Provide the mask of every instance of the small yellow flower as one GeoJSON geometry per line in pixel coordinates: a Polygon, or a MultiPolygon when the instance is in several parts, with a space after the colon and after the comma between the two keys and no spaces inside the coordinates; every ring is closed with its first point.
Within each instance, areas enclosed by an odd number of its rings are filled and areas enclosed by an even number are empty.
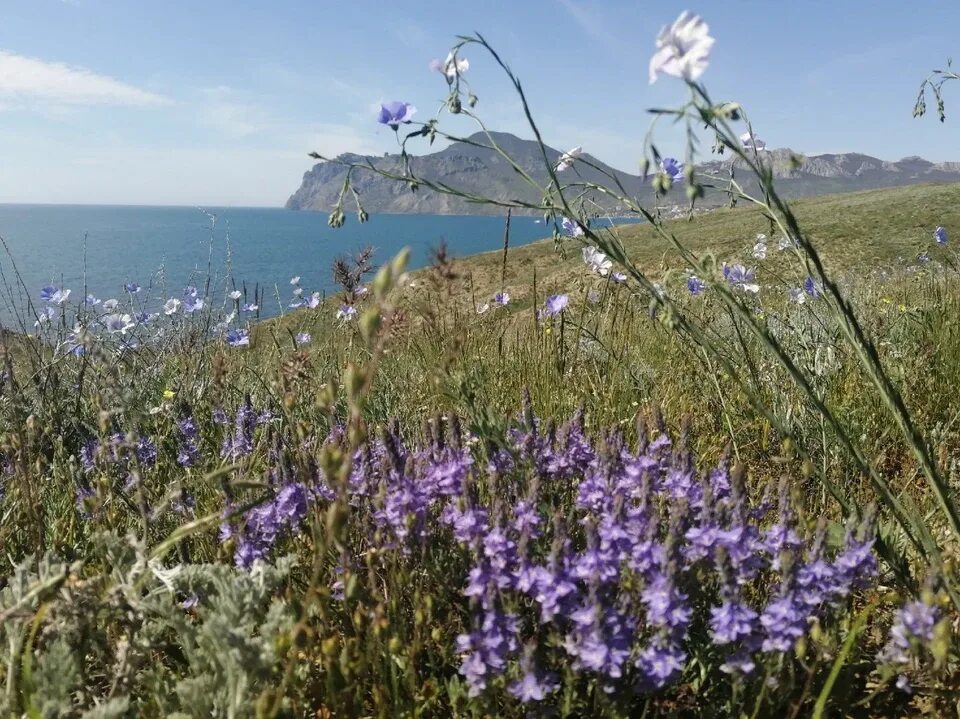
{"type": "Polygon", "coordinates": [[[175,396],[175,392],[168,388],[164,390],[162,395],[164,399],[168,400],[173,398],[175,396]]]}
{"type": "Polygon", "coordinates": [[[907,309],[906,305],[902,304],[901,303],[898,307],[898,308],[901,312],[905,312],[908,310],[907,309]]]}
{"type": "Polygon", "coordinates": [[[881,300],[886,304],[891,304],[892,302],[893,301],[889,298],[885,297],[881,300]]]}
{"type": "Polygon", "coordinates": [[[545,334],[551,334],[552,332],[552,328],[550,327],[545,328],[545,334]]]}

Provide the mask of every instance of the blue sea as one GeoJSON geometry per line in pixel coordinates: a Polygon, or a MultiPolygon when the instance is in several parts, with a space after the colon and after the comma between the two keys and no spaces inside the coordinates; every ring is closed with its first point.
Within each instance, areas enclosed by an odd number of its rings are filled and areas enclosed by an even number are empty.
{"type": "MultiPolygon", "coordinates": [[[[285,302],[290,298],[290,277],[299,276],[306,293],[333,290],[331,266],[335,256],[352,253],[367,245],[375,248],[374,261],[384,262],[405,246],[411,247],[411,269],[428,264],[431,248],[444,241],[455,257],[501,248],[505,219],[496,217],[416,215],[374,215],[362,226],[351,214],[341,229],[328,228],[326,214],[261,208],[213,208],[120,206],[0,205],[0,233],[10,253],[0,248],[0,270],[6,286],[0,289],[0,320],[10,323],[10,287],[14,303],[22,307],[26,299],[17,287],[14,264],[36,303],[41,286],[53,285],[72,289],[71,303],[82,301],[85,291],[103,299],[125,296],[123,285],[136,282],[145,289],[139,299],[179,296],[186,285],[203,287],[209,272],[222,297],[226,283],[251,292],[258,286],[266,290],[260,316],[277,315],[281,309],[276,293],[285,302]]],[[[510,245],[522,245],[549,235],[550,230],[532,217],[512,218],[510,245]]]]}

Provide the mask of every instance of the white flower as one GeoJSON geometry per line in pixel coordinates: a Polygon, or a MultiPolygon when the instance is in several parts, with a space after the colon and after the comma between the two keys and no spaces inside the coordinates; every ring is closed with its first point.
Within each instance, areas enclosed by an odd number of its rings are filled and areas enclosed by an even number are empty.
{"type": "Polygon", "coordinates": [[[778,248],[781,252],[797,245],[792,239],[785,235],[781,236],[778,242],[778,248]]]}
{"type": "Polygon", "coordinates": [[[111,333],[115,333],[126,334],[127,331],[136,326],[130,314],[123,314],[112,314],[108,315],[103,318],[103,323],[106,329],[111,333]]]}
{"type": "Polygon", "coordinates": [[[290,279],[290,284],[293,285],[298,285],[301,279],[301,277],[300,276],[296,276],[290,279]]]}
{"type": "Polygon", "coordinates": [[[235,300],[239,300],[242,296],[242,292],[238,290],[233,290],[235,291],[231,291],[228,295],[231,299],[235,300]]]}
{"type": "Polygon", "coordinates": [[[109,299],[102,302],[102,307],[105,312],[111,312],[117,308],[120,302],[116,299],[109,299]]]}
{"type": "Polygon", "coordinates": [[[62,305],[66,302],[69,297],[71,293],[71,289],[62,289],[54,293],[50,300],[51,304],[62,305]]]}
{"type": "Polygon", "coordinates": [[[594,247],[590,246],[582,248],[582,254],[584,262],[594,271],[602,276],[606,276],[609,272],[612,266],[612,262],[608,259],[606,255],[594,247]]]}
{"type": "Polygon", "coordinates": [[[561,172],[572,166],[576,158],[578,158],[582,153],[582,146],[578,146],[562,154],[555,167],[555,172],[561,172]]]}
{"type": "Polygon", "coordinates": [[[488,311],[490,307],[489,303],[484,303],[484,304],[477,307],[477,312],[478,314],[482,314],[488,311]]]}
{"type": "Polygon", "coordinates": [[[293,291],[293,295],[296,297],[300,297],[303,293],[303,288],[299,287],[296,287],[293,291]]]}
{"type": "Polygon", "coordinates": [[[665,74],[691,81],[697,80],[707,67],[711,48],[715,40],[709,36],[709,26],[698,16],[685,10],[669,28],[664,26],[659,35],[656,42],[657,49],[650,61],[649,74],[651,83],[655,82],[659,73],[665,74]]]}
{"type": "Polygon", "coordinates": [[[745,149],[754,149],[758,151],[762,151],[766,149],[766,142],[761,139],[757,136],[748,131],[740,135],[740,139],[745,149]]]}
{"type": "Polygon", "coordinates": [[[170,316],[176,313],[180,309],[181,305],[181,300],[174,298],[170,298],[163,306],[163,311],[165,315],[170,316]]]}
{"type": "Polygon", "coordinates": [[[453,52],[451,51],[442,63],[438,60],[433,60],[430,64],[430,69],[443,73],[450,84],[456,79],[457,75],[461,75],[469,69],[469,61],[465,58],[455,57],[453,52]]]}
{"type": "Polygon", "coordinates": [[[766,258],[767,250],[767,237],[762,234],[758,234],[756,240],[752,253],[755,258],[762,260],[766,258]]]}

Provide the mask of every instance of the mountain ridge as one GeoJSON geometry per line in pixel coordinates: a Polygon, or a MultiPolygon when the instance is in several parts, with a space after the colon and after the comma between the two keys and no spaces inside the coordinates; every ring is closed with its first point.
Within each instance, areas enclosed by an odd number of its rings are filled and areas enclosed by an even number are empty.
{"type": "MultiPolygon", "coordinates": [[[[792,159],[798,155],[786,147],[762,151],[762,160],[771,165],[780,191],[789,198],[933,182],[960,182],[960,162],[935,163],[914,155],[892,162],[861,153],[827,153],[806,157],[798,167],[792,159]]],[[[497,151],[457,141],[444,148],[425,155],[409,156],[414,174],[461,189],[466,193],[500,200],[519,199],[538,204],[541,196],[526,184],[513,167],[497,151]]],[[[501,214],[503,208],[475,203],[420,187],[415,193],[404,184],[380,176],[366,169],[355,170],[351,181],[368,213],[466,214],[501,214]]],[[[348,170],[335,161],[320,161],[304,174],[300,187],[287,199],[286,209],[329,212],[333,208],[348,170]]],[[[614,174],[629,195],[644,204],[655,199],[649,180],[612,167],[585,152],[582,156],[600,169],[578,162],[575,169],[583,181],[609,185],[610,179],[604,173],[614,174]]],[[[489,133],[498,146],[541,185],[547,182],[542,151],[536,142],[507,133],[489,133]]],[[[378,170],[403,173],[400,155],[368,156],[345,152],[335,159],[344,162],[371,162],[378,170]]],[[[720,174],[744,170],[744,163],[736,158],[723,158],[700,163],[699,171],[720,174]]],[[[616,202],[601,195],[590,198],[598,212],[621,211],[616,202]]],[[[724,205],[725,195],[716,191],[704,197],[704,205],[724,205]]],[[[555,163],[562,151],[545,145],[547,160],[555,163]]],[[[485,133],[475,133],[467,141],[488,143],[485,133]]],[[[675,202],[683,203],[683,195],[677,192],[675,202]]],[[[564,174],[574,180],[574,169],[564,174]]]]}

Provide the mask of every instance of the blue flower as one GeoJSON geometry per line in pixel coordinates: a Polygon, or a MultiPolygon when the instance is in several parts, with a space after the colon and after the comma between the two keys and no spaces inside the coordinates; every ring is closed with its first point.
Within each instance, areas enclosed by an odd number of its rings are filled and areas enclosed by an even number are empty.
{"type": "Polygon", "coordinates": [[[312,337],[309,333],[305,332],[299,332],[295,337],[295,341],[298,346],[307,344],[311,342],[312,337]]]}
{"type": "Polygon", "coordinates": [[[509,293],[505,292],[498,292],[494,297],[494,302],[499,305],[506,306],[510,301],[510,297],[509,293]]]}
{"type": "Polygon", "coordinates": [[[946,245],[948,241],[948,234],[946,230],[943,226],[938,226],[934,232],[933,235],[938,245],[946,245]]]}
{"type": "Polygon", "coordinates": [[[684,163],[680,162],[674,158],[670,157],[663,157],[660,162],[661,171],[668,176],[673,184],[675,184],[683,181],[684,163]]]}
{"type": "Polygon", "coordinates": [[[755,271],[739,264],[731,265],[723,264],[723,276],[733,288],[752,293],[757,293],[759,290],[759,286],[755,281],[755,271]]]}
{"type": "Polygon", "coordinates": [[[250,340],[248,330],[242,329],[233,329],[228,331],[225,338],[227,343],[232,347],[249,346],[250,340]]]}
{"type": "Polygon", "coordinates": [[[575,221],[564,216],[561,220],[561,229],[564,234],[571,237],[578,237],[584,234],[583,228],[575,221]]]}
{"type": "Polygon", "coordinates": [[[548,297],[545,303],[545,313],[549,316],[554,316],[559,314],[569,305],[569,296],[566,294],[557,294],[548,297]]]}
{"type": "Polygon", "coordinates": [[[140,285],[136,283],[128,283],[124,285],[124,289],[129,293],[134,294],[139,293],[142,289],[140,285]]]}
{"type": "Polygon", "coordinates": [[[706,285],[703,280],[694,275],[690,275],[687,280],[687,287],[690,294],[696,296],[702,294],[706,287],[706,285]]]}
{"type": "Polygon", "coordinates": [[[347,322],[355,317],[357,313],[357,308],[351,305],[343,304],[336,314],[337,319],[347,322]]]}
{"type": "Polygon", "coordinates": [[[63,289],[51,286],[45,286],[40,291],[40,299],[51,304],[61,305],[64,304],[71,294],[71,290],[67,289],[63,289]]]}
{"type": "Polygon", "coordinates": [[[416,108],[409,103],[397,101],[394,101],[381,104],[380,110],[377,119],[378,123],[389,126],[396,131],[400,124],[407,124],[411,122],[411,118],[416,112],[416,108]]]}
{"type": "Polygon", "coordinates": [[[803,286],[804,292],[812,298],[817,298],[820,293],[816,282],[813,277],[809,276],[805,279],[803,286]]]}

